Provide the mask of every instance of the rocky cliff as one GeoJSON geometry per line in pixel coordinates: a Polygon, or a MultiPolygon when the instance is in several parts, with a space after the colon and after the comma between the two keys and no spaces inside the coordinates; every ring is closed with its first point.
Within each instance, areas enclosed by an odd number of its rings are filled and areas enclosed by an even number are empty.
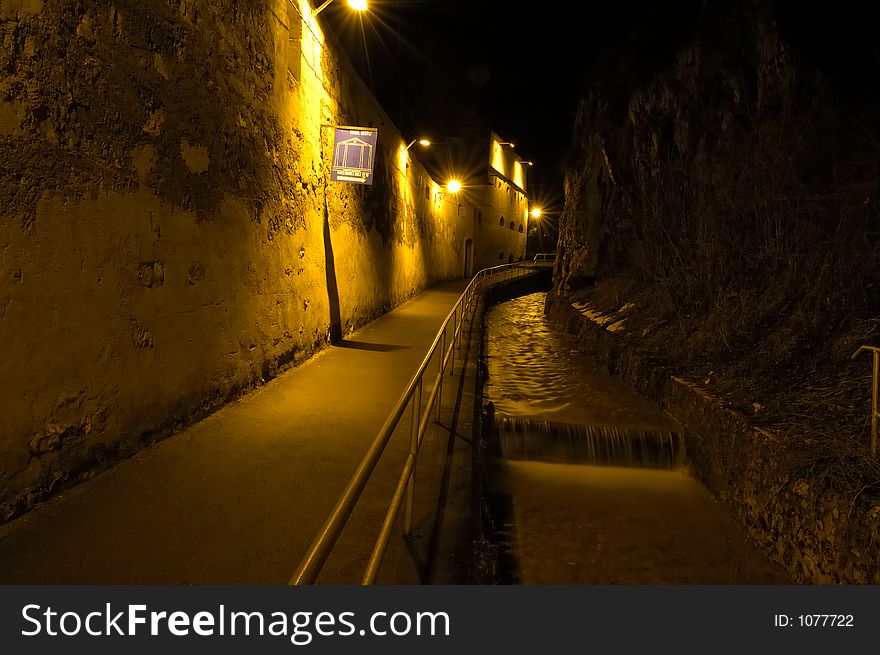
{"type": "Polygon", "coordinates": [[[792,480],[806,480],[818,498],[827,487],[848,493],[855,507],[879,483],[876,466],[869,456],[870,361],[850,359],[862,343],[880,344],[880,270],[878,266],[880,127],[877,90],[870,83],[880,70],[875,34],[880,22],[877,8],[865,2],[816,10],[783,3],[709,1],[682,13],[679,31],[648,49],[643,34],[612,51],[589,73],[578,115],[568,169],[552,304],[583,307],[615,324],[621,347],[638,351],[774,436],[777,450],[784,450],[792,480]]]}

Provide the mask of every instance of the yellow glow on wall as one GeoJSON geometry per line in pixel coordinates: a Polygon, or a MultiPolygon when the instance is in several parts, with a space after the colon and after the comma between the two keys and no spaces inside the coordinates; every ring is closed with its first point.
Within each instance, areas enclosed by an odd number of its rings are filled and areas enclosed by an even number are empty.
{"type": "Polygon", "coordinates": [[[514,168],[513,181],[519,188],[523,189],[525,188],[523,170],[523,166],[519,161],[515,161],[514,168]]]}
{"type": "Polygon", "coordinates": [[[398,155],[398,167],[401,172],[405,175],[407,170],[408,162],[408,152],[404,144],[403,146],[400,147],[398,155]]]}
{"type": "Polygon", "coordinates": [[[504,153],[502,147],[497,139],[492,139],[492,150],[490,162],[491,167],[503,175],[506,175],[505,168],[504,153]]]}
{"type": "Polygon", "coordinates": [[[322,69],[322,59],[325,37],[316,17],[313,13],[312,8],[306,0],[295,0],[299,7],[299,13],[304,23],[304,28],[302,32],[302,38],[301,49],[306,65],[310,67],[317,77],[319,81],[324,82],[324,77],[322,69]]]}

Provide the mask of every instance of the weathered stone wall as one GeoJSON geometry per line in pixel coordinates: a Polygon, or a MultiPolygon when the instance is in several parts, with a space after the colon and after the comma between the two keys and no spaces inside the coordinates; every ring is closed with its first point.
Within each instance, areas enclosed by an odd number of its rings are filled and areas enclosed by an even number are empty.
{"type": "Polygon", "coordinates": [[[707,486],[741,518],[753,537],[787,566],[797,580],[876,582],[878,566],[872,545],[877,530],[877,466],[869,451],[867,363],[850,359],[859,346],[878,341],[880,150],[863,135],[876,132],[880,123],[877,88],[860,81],[876,78],[875,39],[869,34],[880,18],[876,3],[853,3],[844,13],[781,2],[710,0],[671,7],[670,31],[638,30],[589,72],[573,133],[554,280],[559,311],[584,303],[609,327],[596,338],[592,327],[580,327],[583,343],[644,391],[664,402],[689,429],[690,461],[707,486]],[[834,39],[853,36],[843,57],[834,39]],[[821,18],[835,14],[842,22],[824,26],[821,18]]]}
{"type": "Polygon", "coordinates": [[[684,427],[686,456],[688,468],[747,530],[748,536],[776,561],[785,566],[796,582],[815,584],[880,584],[880,555],[875,546],[880,536],[880,499],[857,490],[846,491],[838,482],[824,479],[820,470],[804,464],[803,455],[786,447],[786,443],[770,432],[752,426],[746,418],[726,407],[723,399],[715,398],[698,386],[674,375],[675,371],[639,348],[635,337],[607,329],[623,316],[600,315],[586,303],[572,304],[554,293],[548,295],[548,314],[573,336],[580,347],[609,372],[618,375],[673,416],[684,427]]]}
{"type": "Polygon", "coordinates": [[[516,187],[500,177],[490,177],[491,184],[485,191],[486,202],[477,234],[477,245],[479,253],[477,269],[494,266],[512,261],[519,261],[525,254],[525,241],[527,226],[526,218],[527,198],[516,187]]]}
{"type": "Polygon", "coordinates": [[[325,346],[332,331],[341,335],[420,291],[433,280],[462,274],[463,243],[473,229],[444,205],[415,191],[431,183],[418,161],[407,161],[401,136],[335,46],[309,15],[308,2],[210,0],[1,0],[0,7],[0,339],[0,521],[17,514],[68,481],[138,449],[325,346]],[[321,126],[338,124],[379,127],[379,150],[373,187],[329,183],[332,131],[321,126]]]}

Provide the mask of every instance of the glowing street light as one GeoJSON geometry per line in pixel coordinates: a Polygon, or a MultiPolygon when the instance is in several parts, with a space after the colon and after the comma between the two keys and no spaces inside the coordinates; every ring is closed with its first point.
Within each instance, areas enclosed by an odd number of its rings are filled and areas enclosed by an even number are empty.
{"type": "Polygon", "coordinates": [[[531,161],[527,161],[524,160],[516,162],[522,166],[532,166],[535,164],[531,161]]]}
{"type": "Polygon", "coordinates": [[[426,147],[431,145],[431,141],[425,138],[421,138],[419,139],[415,139],[409,142],[406,147],[407,151],[413,144],[417,143],[422,146],[426,147]]]}
{"type": "Polygon", "coordinates": [[[451,179],[447,184],[447,189],[449,192],[454,194],[459,192],[461,190],[462,186],[461,182],[456,179],[451,179]]]}
{"type": "Polygon", "coordinates": [[[509,145],[511,148],[515,148],[515,144],[512,142],[507,141],[503,141],[498,143],[499,146],[509,145]]]}
{"type": "Polygon", "coordinates": [[[532,218],[536,218],[536,219],[540,218],[542,214],[542,210],[540,208],[536,207],[531,210],[530,214],[532,218]]]}
{"type": "MultiPolygon", "coordinates": [[[[358,11],[367,11],[367,0],[348,0],[348,3],[351,8],[358,11]]],[[[332,0],[325,0],[318,8],[313,11],[313,16],[317,16],[321,12],[330,4],[334,1],[332,0]]]]}

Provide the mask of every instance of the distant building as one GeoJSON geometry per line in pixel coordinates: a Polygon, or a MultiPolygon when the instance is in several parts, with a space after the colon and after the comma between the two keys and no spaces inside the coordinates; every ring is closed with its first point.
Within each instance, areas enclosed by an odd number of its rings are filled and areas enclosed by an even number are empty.
{"type": "Polygon", "coordinates": [[[448,139],[422,155],[431,176],[441,189],[452,178],[460,179],[464,187],[456,194],[444,193],[446,201],[458,203],[458,216],[463,222],[461,235],[466,240],[462,245],[462,272],[466,277],[483,268],[520,261],[525,258],[528,221],[527,165],[508,142],[491,131],[487,143],[474,144],[475,139],[448,139]]]}
{"type": "Polygon", "coordinates": [[[525,253],[528,222],[527,166],[510,145],[501,145],[507,143],[495,133],[491,133],[488,154],[488,164],[486,170],[487,183],[481,191],[476,209],[477,213],[476,238],[477,268],[523,260],[525,253]]]}

